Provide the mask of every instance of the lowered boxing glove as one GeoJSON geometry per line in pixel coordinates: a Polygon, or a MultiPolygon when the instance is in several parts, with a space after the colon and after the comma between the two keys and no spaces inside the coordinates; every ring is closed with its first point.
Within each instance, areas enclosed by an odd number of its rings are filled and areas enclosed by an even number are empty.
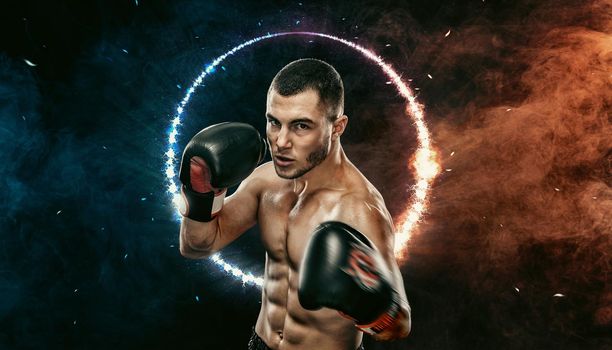
{"type": "Polygon", "coordinates": [[[179,209],[182,215],[194,220],[204,222],[211,221],[221,209],[227,188],[238,184],[248,176],[265,156],[268,145],[255,128],[248,124],[233,122],[225,122],[208,127],[197,133],[187,145],[183,153],[179,177],[182,184],[181,189],[183,202],[179,209]]]}
{"type": "Polygon", "coordinates": [[[301,264],[298,297],[303,308],[311,310],[327,307],[338,310],[340,314],[353,320],[359,329],[370,334],[379,333],[392,324],[401,311],[399,297],[392,285],[392,276],[385,263],[383,258],[368,238],[353,228],[341,222],[330,221],[323,223],[317,227],[307,246],[301,264]]]}

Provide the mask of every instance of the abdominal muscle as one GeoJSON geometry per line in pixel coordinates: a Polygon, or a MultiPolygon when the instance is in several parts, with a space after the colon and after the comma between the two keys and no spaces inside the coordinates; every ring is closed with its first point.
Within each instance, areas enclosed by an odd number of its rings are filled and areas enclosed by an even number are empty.
{"type": "Polygon", "coordinates": [[[287,264],[280,261],[275,261],[267,256],[262,294],[262,305],[255,329],[257,334],[263,339],[268,346],[274,349],[335,349],[356,349],[361,342],[362,334],[356,330],[352,321],[342,318],[336,310],[325,308],[314,311],[309,311],[302,308],[299,302],[297,294],[297,287],[299,279],[298,273],[287,264]]]}

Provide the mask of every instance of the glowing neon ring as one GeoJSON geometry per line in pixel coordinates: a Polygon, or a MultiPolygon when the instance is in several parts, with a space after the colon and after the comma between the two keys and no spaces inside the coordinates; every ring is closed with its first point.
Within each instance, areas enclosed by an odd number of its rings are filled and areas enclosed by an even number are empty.
{"type": "MultiPolygon", "coordinates": [[[[330,39],[348,46],[359,52],[368,59],[377,64],[396,87],[398,91],[407,101],[406,110],[407,115],[413,120],[417,131],[418,146],[413,164],[417,177],[413,201],[400,216],[396,229],[395,242],[395,254],[398,259],[404,259],[404,250],[414,227],[421,217],[426,207],[426,199],[431,183],[439,171],[439,166],[435,159],[435,153],[431,148],[431,140],[423,116],[422,106],[418,104],[411,90],[398,74],[375,53],[355,43],[327,34],[312,32],[284,32],[261,36],[247,41],[233,48],[215,59],[211,64],[207,65],[202,73],[196,78],[177,108],[168,136],[169,147],[166,153],[166,168],[165,173],[169,183],[167,189],[172,196],[173,203],[177,210],[176,215],[180,219],[178,208],[181,198],[178,185],[175,180],[176,174],[175,167],[177,153],[174,148],[176,144],[177,128],[181,123],[181,117],[185,107],[189,101],[196,88],[201,85],[205,77],[215,72],[216,67],[229,56],[246,47],[263,40],[282,36],[295,35],[315,36],[330,39]]],[[[255,276],[229,264],[217,253],[211,257],[212,261],[227,272],[240,279],[245,284],[254,284],[259,286],[263,285],[263,278],[255,276]]]]}

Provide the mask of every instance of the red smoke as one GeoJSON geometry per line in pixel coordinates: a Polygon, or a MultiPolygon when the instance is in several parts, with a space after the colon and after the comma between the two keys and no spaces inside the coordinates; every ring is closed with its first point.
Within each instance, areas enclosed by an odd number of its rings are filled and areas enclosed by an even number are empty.
{"type": "MultiPolygon", "coordinates": [[[[549,322],[545,309],[556,302],[556,298],[566,298],[572,306],[569,311],[559,312],[565,319],[549,326],[575,333],[574,321],[587,317],[596,326],[612,327],[612,286],[607,278],[611,274],[612,194],[612,118],[610,113],[612,104],[612,8],[609,2],[599,1],[588,7],[574,7],[556,12],[551,7],[535,11],[518,30],[531,31],[522,45],[504,47],[503,38],[493,36],[490,44],[501,52],[497,59],[517,69],[508,71],[507,66],[489,73],[485,69],[474,77],[486,93],[460,109],[444,109],[450,115],[436,115],[442,120],[432,123],[434,137],[443,157],[443,168],[448,169],[438,180],[434,188],[428,224],[414,243],[414,249],[441,249],[439,264],[450,264],[457,268],[457,275],[480,293],[502,296],[509,291],[518,293],[530,303],[535,303],[543,322],[549,322]],[[573,14],[582,21],[559,27],[550,23],[551,13],[562,23],[573,14]],[[510,94],[507,98],[497,96],[504,93],[510,94]]],[[[480,34],[471,38],[484,38],[483,28],[468,28],[480,34]]],[[[447,54],[455,55],[466,47],[452,47],[447,54]]],[[[505,305],[491,306],[502,311],[505,305]]],[[[553,319],[561,316],[549,311],[553,319]]]]}
{"type": "MultiPolygon", "coordinates": [[[[395,29],[388,40],[409,40],[415,42],[414,49],[403,54],[410,71],[422,76],[430,73],[434,79],[415,79],[416,86],[420,84],[430,129],[441,159],[443,171],[434,184],[428,214],[410,243],[407,270],[414,275],[430,277],[440,272],[450,276],[452,285],[468,289],[486,305],[483,312],[506,321],[491,321],[503,336],[518,345],[533,346],[523,338],[531,332],[545,338],[548,332],[581,338],[612,326],[612,286],[609,280],[612,267],[612,2],[603,0],[577,4],[570,2],[544,2],[525,14],[517,4],[516,12],[504,16],[488,13],[457,26],[445,37],[446,30],[407,38],[395,29]]],[[[380,42],[385,24],[407,16],[394,13],[383,17],[371,34],[380,42]]],[[[393,213],[406,202],[396,200],[399,195],[390,190],[385,194],[393,213]]]]}

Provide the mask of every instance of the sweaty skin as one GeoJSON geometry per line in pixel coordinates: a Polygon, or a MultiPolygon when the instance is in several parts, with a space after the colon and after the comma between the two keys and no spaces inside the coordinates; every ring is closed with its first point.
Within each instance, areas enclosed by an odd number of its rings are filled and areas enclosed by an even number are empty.
{"type": "Polygon", "coordinates": [[[394,276],[394,284],[402,299],[402,316],[394,327],[376,336],[379,341],[407,336],[410,329],[410,313],[399,269],[393,255],[393,225],[382,196],[347,158],[340,144],[340,137],[347,123],[347,116],[341,115],[332,123],[326,119],[328,112],[319,102],[318,93],[311,89],[292,96],[281,96],[272,89],[268,95],[266,116],[268,120],[266,132],[273,161],[262,165],[243,181],[236,192],[226,199],[220,214],[211,222],[205,223],[183,218],[180,233],[180,247],[182,255],[192,258],[203,258],[215,253],[234,240],[257,222],[260,228],[262,241],[266,251],[265,271],[262,292],[262,304],[255,331],[271,349],[356,349],[361,342],[363,333],[355,328],[353,321],[341,317],[337,311],[327,308],[314,311],[305,310],[300,305],[297,294],[301,260],[306,246],[314,230],[321,222],[332,220],[345,222],[368,237],[384,257],[394,276]]]}

